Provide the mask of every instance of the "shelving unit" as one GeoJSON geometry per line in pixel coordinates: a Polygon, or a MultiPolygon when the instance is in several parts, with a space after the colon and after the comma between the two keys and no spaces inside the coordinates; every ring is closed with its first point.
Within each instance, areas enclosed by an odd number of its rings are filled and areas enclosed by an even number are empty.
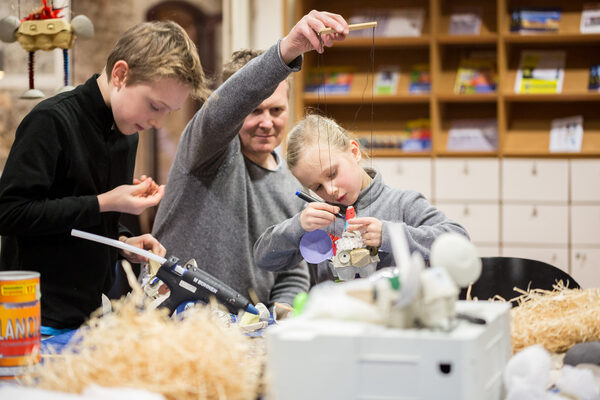
{"type": "Polygon", "coordinates": [[[600,34],[580,34],[580,18],[585,0],[383,0],[367,2],[355,0],[330,0],[325,6],[315,0],[296,0],[293,4],[294,22],[313,8],[336,12],[347,18],[366,8],[424,8],[426,20],[420,37],[392,38],[375,37],[374,69],[384,65],[398,65],[400,69],[397,95],[371,96],[371,82],[366,82],[371,69],[371,38],[351,38],[328,49],[320,60],[314,52],[306,55],[303,71],[294,77],[294,116],[297,121],[305,115],[305,107],[317,107],[357,135],[398,135],[410,119],[427,118],[431,121],[432,151],[413,153],[391,148],[366,150],[372,157],[363,162],[379,170],[388,186],[420,191],[438,208],[466,227],[481,256],[505,256],[538,259],[563,268],[585,287],[600,287],[600,184],[600,92],[588,91],[589,67],[600,62],[600,34]],[[567,53],[562,94],[520,94],[513,92],[522,50],[562,50],[567,53]],[[470,52],[483,50],[495,54],[497,66],[497,91],[493,93],[454,94],[454,86],[460,59],[470,52]],[[494,151],[447,151],[448,134],[453,119],[496,118],[498,131],[498,148],[494,151]],[[322,66],[352,66],[357,72],[357,78],[348,95],[329,95],[320,97],[304,93],[304,74],[318,63],[322,66]],[[561,18],[558,33],[518,34],[509,32],[511,10],[523,7],[561,8],[561,18]],[[549,148],[552,119],[583,114],[584,132],[581,153],[550,153],[549,148]],[[482,11],[480,35],[448,35],[449,19],[456,7],[480,7],[482,11]],[[428,63],[432,84],[431,94],[411,94],[408,89],[411,65],[428,63]],[[371,122],[371,102],[375,116],[371,122]]]}
{"type": "MultiPolygon", "coordinates": [[[[399,69],[399,82],[397,94],[372,96],[371,37],[350,38],[328,49],[321,58],[314,53],[306,54],[303,71],[295,77],[294,88],[295,119],[303,118],[306,107],[320,108],[357,135],[371,135],[371,102],[374,108],[373,134],[395,135],[399,133],[410,119],[430,118],[432,134],[432,149],[424,154],[392,149],[371,149],[373,156],[400,157],[428,156],[433,157],[549,157],[553,158],[600,157],[600,93],[587,91],[589,67],[600,62],[600,34],[580,34],[580,18],[585,0],[427,0],[383,0],[368,2],[353,0],[330,0],[325,8],[348,18],[367,9],[397,9],[420,8],[425,12],[424,26],[420,37],[375,37],[374,69],[386,65],[397,65],[399,69]],[[522,50],[562,50],[566,52],[565,75],[562,94],[517,94],[513,90],[522,50]],[[498,122],[498,150],[484,152],[458,152],[446,150],[449,126],[453,120],[464,118],[496,118],[498,122]],[[455,94],[453,89],[460,59],[471,51],[486,51],[496,55],[498,84],[496,93],[455,94]],[[318,96],[313,93],[304,93],[304,72],[322,66],[350,66],[357,71],[349,94],[318,96]],[[523,7],[561,8],[561,18],[558,33],[522,34],[510,32],[510,10],[523,7]],[[549,153],[551,119],[582,114],[584,118],[584,137],[581,153],[549,153]],[[481,11],[481,29],[479,35],[449,35],[448,30],[452,13],[459,7],[478,7],[481,11]],[[408,89],[413,64],[429,64],[433,90],[428,94],[411,94],[408,89]]],[[[312,9],[323,9],[323,4],[315,0],[298,0],[293,3],[294,21],[312,9]]]]}

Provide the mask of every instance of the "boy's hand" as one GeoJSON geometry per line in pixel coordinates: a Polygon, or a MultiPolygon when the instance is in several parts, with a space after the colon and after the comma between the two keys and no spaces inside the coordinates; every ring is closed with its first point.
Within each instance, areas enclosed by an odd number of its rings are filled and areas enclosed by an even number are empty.
{"type": "MultiPolygon", "coordinates": [[[[151,250],[153,253],[163,257],[166,255],[166,249],[160,244],[156,238],[149,234],[145,234],[143,235],[129,238],[122,235],[119,239],[125,243],[145,250],[151,250]]],[[[146,258],[140,255],[124,250],[120,250],[121,255],[125,257],[129,261],[132,263],[140,263],[149,262],[146,258]]]]}
{"type": "Polygon", "coordinates": [[[320,202],[312,202],[307,204],[307,205],[300,215],[300,222],[304,231],[308,232],[325,227],[334,222],[336,218],[335,213],[340,212],[339,207],[320,202]]]}
{"type": "Polygon", "coordinates": [[[382,223],[379,219],[371,217],[364,217],[360,218],[354,218],[346,221],[348,222],[347,231],[360,231],[364,240],[366,245],[370,246],[377,247],[381,246],[382,240],[382,223]]]}
{"type": "Polygon", "coordinates": [[[151,188],[152,182],[151,178],[146,180],[136,185],[121,185],[110,191],[97,196],[100,209],[100,212],[108,212],[113,211],[137,215],[141,214],[145,209],[158,204],[164,195],[164,185],[159,186],[155,193],[151,194],[147,194],[151,188]]]}
{"type": "Polygon", "coordinates": [[[137,185],[148,180],[149,180],[150,184],[149,188],[145,192],[140,195],[143,197],[145,197],[153,195],[157,193],[158,193],[160,187],[152,178],[145,175],[141,175],[139,179],[135,178],[133,180],[133,184],[137,185]]]}
{"type": "Polygon", "coordinates": [[[317,50],[321,54],[324,50],[324,46],[331,47],[334,41],[344,40],[349,31],[347,23],[341,15],[325,12],[320,12],[313,9],[309,14],[305,15],[292,29],[289,34],[282,39],[280,43],[280,53],[284,62],[288,64],[301,54],[313,50],[317,50]],[[318,32],[329,27],[334,29],[337,33],[325,34],[319,38],[318,32]]]}

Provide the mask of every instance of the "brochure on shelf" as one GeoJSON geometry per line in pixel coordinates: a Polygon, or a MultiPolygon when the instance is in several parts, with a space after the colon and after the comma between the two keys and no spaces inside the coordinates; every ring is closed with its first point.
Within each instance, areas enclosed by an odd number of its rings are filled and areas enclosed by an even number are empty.
{"type": "Polygon", "coordinates": [[[464,119],[462,120],[455,120],[451,122],[451,127],[448,134],[447,150],[452,151],[493,151],[497,149],[497,143],[498,139],[497,130],[497,119],[464,119]]]}
{"type": "Polygon", "coordinates": [[[600,3],[585,3],[582,11],[580,23],[580,33],[600,33],[600,3]]]}
{"type": "Polygon", "coordinates": [[[515,86],[515,93],[528,94],[538,94],[561,93],[564,77],[564,68],[566,55],[565,51],[552,51],[524,50],[521,54],[520,64],[516,75],[515,86]]]}
{"type": "Polygon", "coordinates": [[[450,17],[450,23],[448,33],[451,35],[477,35],[480,33],[481,25],[481,19],[482,11],[481,7],[473,7],[471,8],[456,8],[452,13],[450,17]]]}
{"type": "Polygon", "coordinates": [[[496,91],[497,82],[496,75],[496,62],[495,57],[485,58],[476,58],[468,57],[460,60],[454,90],[456,94],[491,93],[496,91]]]}
{"type": "Polygon", "coordinates": [[[399,66],[396,65],[392,66],[383,66],[379,67],[375,77],[374,95],[393,95],[397,93],[397,89],[399,80],[399,66]]]}
{"type": "Polygon", "coordinates": [[[430,68],[429,64],[416,64],[411,67],[409,93],[414,94],[427,93],[431,93],[431,79],[430,68]]]}
{"type": "Polygon", "coordinates": [[[550,139],[550,152],[580,152],[581,150],[583,135],[583,117],[582,115],[557,119],[553,119],[551,124],[550,139]]]}
{"type": "Polygon", "coordinates": [[[588,89],[591,91],[600,91],[600,64],[595,64],[590,67],[588,89]]]}
{"type": "Polygon", "coordinates": [[[535,33],[558,32],[561,15],[561,10],[557,8],[520,8],[512,11],[511,14],[511,31],[521,33],[535,33]]]}
{"type": "MultiPolygon", "coordinates": [[[[379,37],[413,37],[420,36],[422,33],[425,15],[425,9],[421,8],[400,8],[396,9],[364,9],[349,18],[349,23],[352,24],[368,22],[374,20],[378,22],[377,26],[375,30],[375,35],[379,37]]],[[[371,37],[371,30],[358,30],[350,33],[350,37],[371,37]]]]}
{"type": "Polygon", "coordinates": [[[305,89],[305,93],[315,93],[315,92],[331,94],[345,94],[349,93],[354,77],[354,72],[352,69],[345,67],[323,67],[318,69],[312,69],[308,72],[306,80],[305,89]]]}

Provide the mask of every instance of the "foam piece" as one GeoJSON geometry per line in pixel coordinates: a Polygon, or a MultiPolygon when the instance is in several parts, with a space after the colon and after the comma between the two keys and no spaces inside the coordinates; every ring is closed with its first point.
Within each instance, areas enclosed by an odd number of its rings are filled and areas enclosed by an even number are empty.
{"type": "MultiPolygon", "coordinates": [[[[512,357],[507,364],[504,371],[504,383],[509,395],[516,391],[521,391],[525,388],[529,388],[532,392],[537,392],[539,388],[544,392],[550,383],[551,356],[541,345],[535,345],[526,348],[512,357]]],[[[511,397],[516,399],[518,397],[511,397]]]]}
{"type": "Polygon", "coordinates": [[[306,261],[313,264],[317,264],[333,257],[333,250],[332,239],[325,231],[319,230],[308,232],[303,235],[300,241],[299,248],[301,254],[306,261]]]}
{"type": "Polygon", "coordinates": [[[482,267],[481,260],[474,245],[465,237],[459,234],[453,233],[444,233],[437,238],[432,245],[430,258],[431,266],[446,268],[453,279],[459,287],[465,287],[477,280],[480,276],[482,267]]]}
{"type": "Polygon", "coordinates": [[[566,365],[570,365],[575,366],[582,363],[600,365],[600,342],[597,341],[593,342],[588,342],[578,343],[572,346],[566,353],[563,362],[566,365]]]}

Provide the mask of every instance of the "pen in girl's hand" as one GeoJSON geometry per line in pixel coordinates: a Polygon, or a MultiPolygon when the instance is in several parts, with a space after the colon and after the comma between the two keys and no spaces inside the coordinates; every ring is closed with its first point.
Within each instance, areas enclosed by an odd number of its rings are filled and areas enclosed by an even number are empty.
{"type": "MultiPolygon", "coordinates": [[[[311,196],[306,193],[301,191],[297,191],[296,194],[299,198],[307,202],[324,202],[311,196]]],[[[333,214],[340,218],[345,219],[345,216],[340,212],[333,214]]]]}

